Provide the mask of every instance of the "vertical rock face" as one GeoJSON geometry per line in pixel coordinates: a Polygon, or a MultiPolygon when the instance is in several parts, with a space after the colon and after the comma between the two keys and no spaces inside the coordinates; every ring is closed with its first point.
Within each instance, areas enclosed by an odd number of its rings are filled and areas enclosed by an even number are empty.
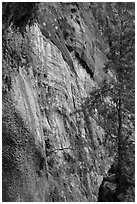
{"type": "MultiPolygon", "coordinates": [[[[110,167],[112,160],[104,143],[105,139],[105,131],[98,125],[95,113],[82,106],[85,98],[89,96],[95,88],[97,88],[105,76],[103,69],[103,65],[106,59],[104,53],[106,46],[101,38],[91,11],[89,3],[39,3],[37,7],[37,20],[30,25],[28,22],[25,26],[25,31],[19,31],[9,25],[6,38],[10,38],[9,42],[13,42],[15,51],[19,57],[18,63],[13,66],[9,63],[7,59],[12,60],[13,56],[3,58],[3,65],[8,67],[6,73],[4,68],[3,74],[5,78],[4,87],[8,87],[8,76],[10,79],[10,88],[3,91],[3,201],[65,201],[80,202],[86,201],[93,202],[98,200],[98,190],[104,176],[110,167]],[[27,64],[26,50],[23,52],[27,45],[32,49],[28,52],[32,60],[27,64]],[[29,43],[24,40],[27,39],[29,43]]],[[[16,24],[13,17],[18,7],[11,4],[11,17],[6,17],[16,24]]]]}

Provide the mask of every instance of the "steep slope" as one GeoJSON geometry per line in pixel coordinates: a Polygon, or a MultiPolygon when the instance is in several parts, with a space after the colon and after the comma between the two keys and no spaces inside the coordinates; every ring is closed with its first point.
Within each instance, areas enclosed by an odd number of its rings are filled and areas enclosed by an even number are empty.
{"type": "Polygon", "coordinates": [[[83,104],[84,101],[93,90],[98,87],[105,76],[103,70],[103,66],[106,60],[104,52],[107,47],[103,42],[91,12],[89,3],[39,3],[35,5],[26,3],[6,3],[3,6],[3,26],[6,31],[3,30],[3,118],[3,201],[67,201],[80,202],[86,201],[93,202],[98,200],[98,191],[104,176],[108,171],[113,161],[113,154],[110,156],[105,137],[105,132],[97,123],[95,111],[89,111],[83,104]],[[11,164],[12,179],[6,166],[11,164]],[[5,14],[7,8],[10,10],[9,15],[5,14]],[[33,10],[32,14],[29,13],[29,8],[33,10]],[[10,147],[13,151],[10,154],[10,147]],[[18,15],[18,21],[15,19],[18,15]],[[33,16],[34,12],[37,16],[33,16]]]}

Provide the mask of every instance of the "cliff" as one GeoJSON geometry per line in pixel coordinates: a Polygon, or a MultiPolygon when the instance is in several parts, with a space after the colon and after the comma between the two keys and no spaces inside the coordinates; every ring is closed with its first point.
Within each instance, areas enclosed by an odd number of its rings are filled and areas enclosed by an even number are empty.
{"type": "Polygon", "coordinates": [[[3,190],[3,201],[40,201],[93,202],[98,201],[98,194],[99,188],[113,161],[114,152],[110,152],[111,145],[105,136],[105,131],[99,126],[95,110],[89,110],[84,104],[84,102],[100,84],[106,76],[103,67],[106,60],[105,52],[107,46],[101,36],[91,10],[90,3],[3,3],[3,120],[3,190]]]}

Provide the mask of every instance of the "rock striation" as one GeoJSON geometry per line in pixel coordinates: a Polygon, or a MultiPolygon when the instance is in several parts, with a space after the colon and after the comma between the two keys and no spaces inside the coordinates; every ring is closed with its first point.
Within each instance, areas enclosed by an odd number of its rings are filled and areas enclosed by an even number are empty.
{"type": "Polygon", "coordinates": [[[37,16],[31,24],[30,15],[27,20],[23,21],[23,16],[27,16],[29,12],[29,6],[24,7],[25,3],[7,3],[3,7],[5,12],[8,6],[10,10],[9,15],[5,18],[3,11],[3,24],[6,28],[6,39],[9,39],[6,46],[14,45],[10,49],[12,52],[4,55],[3,60],[4,89],[3,94],[3,195],[3,201],[45,201],[68,202],[94,202],[98,200],[98,192],[104,176],[106,175],[113,161],[113,153],[111,156],[105,136],[105,131],[99,126],[95,112],[83,105],[85,100],[100,84],[106,75],[102,69],[106,60],[105,53],[107,47],[102,38],[92,14],[90,3],[61,3],[38,3],[35,9],[37,16]],[[19,6],[16,4],[20,4],[22,14],[18,12],[19,6]],[[14,14],[18,15],[18,22],[15,21],[14,14]],[[17,55],[13,55],[13,47],[16,54],[17,55]]]}

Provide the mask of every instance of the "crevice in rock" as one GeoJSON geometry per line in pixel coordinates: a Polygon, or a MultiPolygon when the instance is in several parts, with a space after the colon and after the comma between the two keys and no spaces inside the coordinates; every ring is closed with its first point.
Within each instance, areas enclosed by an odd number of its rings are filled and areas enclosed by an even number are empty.
{"type": "Polygon", "coordinates": [[[69,33],[65,30],[63,30],[63,36],[65,40],[67,40],[69,36],[69,33]]]}
{"type": "Polygon", "coordinates": [[[94,75],[94,73],[89,67],[85,61],[86,60],[83,60],[80,56],[78,52],[75,52],[75,56],[80,64],[87,72],[90,76],[92,79],[94,75]]]}
{"type": "Polygon", "coordinates": [[[69,45],[66,44],[67,49],[71,52],[73,51],[73,47],[69,45]]]}
{"type": "Polygon", "coordinates": [[[71,11],[72,13],[76,13],[74,12],[78,11],[74,8],[72,8],[71,11]]]}

